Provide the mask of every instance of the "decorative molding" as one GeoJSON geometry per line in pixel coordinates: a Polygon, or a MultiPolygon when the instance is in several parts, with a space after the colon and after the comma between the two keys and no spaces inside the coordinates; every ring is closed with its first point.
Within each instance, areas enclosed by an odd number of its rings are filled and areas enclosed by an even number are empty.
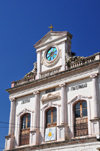
{"type": "Polygon", "coordinates": [[[49,93],[42,96],[41,101],[43,102],[55,99],[60,99],[61,97],[60,92],[51,92],[53,93],[49,93]]]}
{"type": "Polygon", "coordinates": [[[11,138],[11,134],[7,136],[5,136],[6,139],[10,139],[11,138]]]}
{"type": "Polygon", "coordinates": [[[60,107],[62,105],[56,104],[52,104],[54,103],[50,102],[48,103],[41,108],[41,111],[45,110],[50,107],[58,107],[59,106],[60,107]]]}
{"type": "Polygon", "coordinates": [[[21,112],[17,114],[17,117],[22,115],[26,113],[33,113],[35,112],[28,109],[25,108],[25,109],[21,111],[21,112]]]}
{"type": "Polygon", "coordinates": [[[89,57],[85,57],[75,56],[69,58],[69,60],[67,60],[66,64],[68,67],[69,68],[79,67],[79,66],[91,63],[92,61],[93,63],[95,59],[95,55],[89,57]]]}
{"type": "Polygon", "coordinates": [[[40,93],[40,91],[38,90],[36,91],[34,91],[33,94],[36,95],[40,93]]]}
{"type": "Polygon", "coordinates": [[[98,121],[100,121],[100,117],[97,117],[93,119],[90,119],[91,122],[98,121]]]}
{"type": "Polygon", "coordinates": [[[52,43],[56,43],[54,42],[58,43],[62,43],[60,42],[67,40],[68,37],[72,38],[72,35],[68,32],[57,32],[51,31],[53,32],[49,32],[41,39],[33,46],[37,49],[38,49],[46,45],[50,45],[52,43]],[[45,41],[48,40],[51,36],[55,36],[54,40],[53,38],[52,41],[45,41]]]}
{"type": "Polygon", "coordinates": [[[43,64],[48,67],[51,67],[57,63],[60,57],[61,52],[61,48],[60,50],[57,46],[53,45],[49,45],[46,49],[46,51],[45,51],[43,56],[42,63],[43,64]],[[56,47],[57,51],[57,55],[55,59],[51,61],[48,61],[46,58],[46,54],[48,50],[50,47],[56,47]]]}
{"type": "Polygon", "coordinates": [[[69,102],[66,104],[70,104],[75,102],[79,100],[90,99],[93,97],[91,95],[90,97],[86,96],[79,95],[75,97],[69,102]]]}
{"type": "Polygon", "coordinates": [[[52,106],[52,102],[50,102],[52,101],[48,102],[48,106],[52,106]]]}
{"type": "Polygon", "coordinates": [[[41,78],[44,78],[55,74],[59,72],[61,67],[62,66],[58,66],[49,70],[44,71],[39,74],[41,74],[41,78]]]}
{"type": "Polygon", "coordinates": [[[37,132],[38,130],[39,132],[38,128],[34,128],[36,129],[30,130],[31,135],[32,134],[33,134],[37,132]]]}
{"type": "Polygon", "coordinates": [[[96,78],[98,75],[98,73],[97,73],[90,75],[90,78],[96,78]]]}
{"type": "Polygon", "coordinates": [[[42,105],[44,106],[41,108],[41,111],[45,109],[50,105],[47,104],[46,105],[42,105]]]}
{"type": "Polygon", "coordinates": [[[14,97],[9,97],[9,100],[12,102],[16,100],[16,98],[14,97]]]}
{"type": "Polygon", "coordinates": [[[66,83],[61,83],[63,84],[59,84],[59,87],[62,87],[66,86],[66,83]]]}
{"type": "Polygon", "coordinates": [[[66,123],[62,123],[59,125],[57,125],[57,127],[62,128],[68,126],[66,123]]]}
{"type": "Polygon", "coordinates": [[[52,104],[55,106],[61,107],[61,104],[52,104]]]}

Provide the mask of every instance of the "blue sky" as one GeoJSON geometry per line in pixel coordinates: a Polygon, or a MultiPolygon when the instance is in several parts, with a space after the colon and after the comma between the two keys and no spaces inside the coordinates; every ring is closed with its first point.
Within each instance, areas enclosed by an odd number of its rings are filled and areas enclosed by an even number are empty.
{"type": "Polygon", "coordinates": [[[5,89],[9,88],[11,81],[18,80],[20,79],[28,72],[33,68],[33,64],[36,60],[35,48],[32,46],[49,31],[48,26],[52,23],[55,31],[68,31],[73,34],[72,45],[72,51],[76,52],[77,56],[88,56],[100,51],[100,37],[99,39],[100,33],[100,0],[0,0],[0,116],[0,151],[2,151],[4,147],[5,137],[8,133],[8,123],[4,124],[1,122],[9,122],[10,103],[8,94],[5,89]]]}

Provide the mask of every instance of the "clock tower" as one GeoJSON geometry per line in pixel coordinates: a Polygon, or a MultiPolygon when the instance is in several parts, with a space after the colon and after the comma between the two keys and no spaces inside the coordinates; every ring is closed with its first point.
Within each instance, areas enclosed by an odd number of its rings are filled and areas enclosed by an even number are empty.
{"type": "Polygon", "coordinates": [[[71,55],[71,43],[72,35],[68,32],[64,31],[66,32],[59,31],[61,32],[55,31],[50,31],[41,39],[33,46],[36,48],[37,56],[37,77],[35,78],[39,79],[40,78],[49,76],[61,71],[65,71],[66,69],[66,62],[71,55]]]}

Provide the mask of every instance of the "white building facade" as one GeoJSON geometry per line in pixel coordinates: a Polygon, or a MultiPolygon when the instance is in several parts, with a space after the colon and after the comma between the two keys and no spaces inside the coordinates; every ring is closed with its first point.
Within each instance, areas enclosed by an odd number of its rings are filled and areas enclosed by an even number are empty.
{"type": "Polygon", "coordinates": [[[37,56],[37,63],[34,63],[34,67],[32,71],[25,75],[24,78],[18,81],[12,82],[11,88],[7,89],[9,93],[9,98],[11,102],[10,116],[9,125],[9,133],[6,137],[5,144],[5,150],[14,151],[32,151],[36,150],[55,151],[61,150],[62,151],[95,151],[99,150],[100,144],[100,80],[100,52],[88,57],[73,56],[73,54],[71,51],[71,43],[72,35],[68,32],[60,32],[50,31],[40,40],[33,46],[36,48],[37,56]]]}

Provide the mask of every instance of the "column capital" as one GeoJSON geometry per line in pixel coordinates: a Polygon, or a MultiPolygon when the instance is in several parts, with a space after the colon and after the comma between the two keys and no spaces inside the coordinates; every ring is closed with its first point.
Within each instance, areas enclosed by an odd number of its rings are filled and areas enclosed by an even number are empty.
{"type": "Polygon", "coordinates": [[[12,102],[16,100],[16,98],[14,97],[9,97],[9,100],[12,102]]]}
{"type": "Polygon", "coordinates": [[[36,95],[40,93],[40,91],[38,90],[36,91],[34,91],[33,94],[36,95]]]}
{"type": "Polygon", "coordinates": [[[61,83],[63,84],[59,84],[59,87],[62,87],[66,86],[66,83],[61,83]]]}
{"type": "Polygon", "coordinates": [[[96,74],[92,74],[91,73],[90,78],[92,78],[92,79],[97,77],[98,75],[98,73],[94,73],[96,74]]]}

